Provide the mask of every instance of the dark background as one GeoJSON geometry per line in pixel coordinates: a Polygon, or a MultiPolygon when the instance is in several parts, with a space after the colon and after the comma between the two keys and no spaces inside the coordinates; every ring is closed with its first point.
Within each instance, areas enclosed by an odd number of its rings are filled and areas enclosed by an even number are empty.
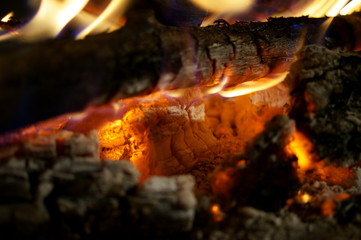
{"type": "Polygon", "coordinates": [[[32,1],[33,5],[38,6],[40,1],[41,0],[2,0],[0,6],[0,19],[10,12],[13,11],[14,13],[14,17],[18,19],[23,21],[29,18],[35,13],[36,9],[36,6],[35,9],[31,7],[31,3],[32,1]]]}

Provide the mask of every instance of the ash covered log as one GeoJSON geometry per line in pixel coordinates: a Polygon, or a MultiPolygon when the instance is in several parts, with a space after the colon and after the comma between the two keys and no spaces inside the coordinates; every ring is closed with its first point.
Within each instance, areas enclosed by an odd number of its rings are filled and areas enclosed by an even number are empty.
{"type": "Polygon", "coordinates": [[[337,51],[332,51],[320,46],[308,46],[298,53],[299,60],[292,65],[288,80],[293,91],[292,95],[294,103],[291,115],[296,120],[297,128],[303,131],[311,140],[314,143],[315,151],[321,159],[325,159],[341,165],[345,165],[360,162],[361,158],[361,100],[360,96],[361,86],[360,82],[361,76],[361,52],[351,52],[341,53],[337,51]]]}
{"type": "MultiPolygon", "coordinates": [[[[141,20],[130,19],[128,24],[122,29],[113,33],[90,37],[82,41],[64,40],[55,40],[32,44],[23,44],[5,43],[1,44],[0,65],[2,70],[0,74],[0,86],[2,90],[0,101],[7,104],[1,104],[0,132],[4,132],[64,113],[82,110],[86,106],[104,103],[116,98],[122,98],[146,92],[156,88],[180,88],[197,84],[206,85],[216,84],[224,76],[228,76],[230,85],[264,76],[278,66],[288,66],[300,45],[319,42],[320,27],[326,18],[314,19],[306,18],[271,19],[267,22],[243,22],[227,27],[212,26],[203,28],[196,27],[190,28],[169,27],[146,21],[141,16],[141,20]]],[[[360,31],[360,14],[334,18],[324,44],[334,48],[352,49],[361,42],[358,38],[360,31]]]]}
{"type": "Polygon", "coordinates": [[[2,236],[10,236],[14,239],[34,238],[39,239],[82,239],[117,238],[122,237],[131,240],[131,236],[152,237],[189,231],[192,226],[195,212],[196,200],[193,193],[194,179],[190,176],[156,177],[150,178],[138,185],[139,173],[129,161],[99,160],[99,145],[97,137],[92,135],[75,134],[67,131],[62,131],[57,134],[53,134],[36,138],[31,137],[20,144],[13,144],[10,149],[1,149],[0,174],[0,232],[2,236]]]}

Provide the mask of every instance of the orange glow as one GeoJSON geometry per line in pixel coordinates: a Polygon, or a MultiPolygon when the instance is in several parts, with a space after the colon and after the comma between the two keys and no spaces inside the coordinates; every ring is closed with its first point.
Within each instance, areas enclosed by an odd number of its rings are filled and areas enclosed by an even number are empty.
{"type": "Polygon", "coordinates": [[[341,193],[327,199],[322,203],[321,208],[321,213],[325,216],[330,217],[334,215],[334,211],[336,207],[336,203],[347,199],[351,196],[350,195],[346,193],[341,193]]]}
{"type": "Polygon", "coordinates": [[[247,164],[245,160],[241,160],[239,161],[238,161],[236,165],[238,165],[236,166],[242,168],[246,167],[247,164]]]}
{"type": "Polygon", "coordinates": [[[298,195],[299,193],[299,198],[302,203],[307,203],[311,201],[312,197],[312,196],[307,193],[303,193],[299,192],[298,195]]]}
{"type": "Polygon", "coordinates": [[[149,141],[146,136],[148,134],[145,130],[146,127],[142,123],[145,117],[144,113],[138,107],[125,113],[120,120],[116,120],[105,125],[98,131],[99,143],[102,148],[101,157],[104,159],[113,159],[111,160],[127,159],[134,163],[137,168],[144,174],[148,175],[147,163],[146,159],[149,154],[149,141]]]}
{"type": "Polygon", "coordinates": [[[298,131],[296,131],[293,136],[288,146],[288,151],[291,153],[295,154],[298,159],[298,166],[299,166],[301,170],[306,170],[312,167],[312,161],[313,157],[312,155],[313,145],[308,138],[298,131]]]}
{"type": "Polygon", "coordinates": [[[220,206],[217,204],[215,204],[211,206],[211,211],[214,221],[219,222],[223,220],[224,218],[224,214],[221,210],[220,206]]]}

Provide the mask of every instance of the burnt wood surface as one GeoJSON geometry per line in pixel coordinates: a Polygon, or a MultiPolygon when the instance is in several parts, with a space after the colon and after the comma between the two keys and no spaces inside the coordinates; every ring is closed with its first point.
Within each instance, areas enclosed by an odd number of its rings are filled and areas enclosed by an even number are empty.
{"type": "Polygon", "coordinates": [[[79,41],[64,39],[53,40],[37,43],[21,43],[5,42],[0,45],[0,99],[1,105],[0,132],[4,132],[64,113],[81,110],[90,105],[102,104],[118,98],[123,98],[161,88],[170,89],[188,87],[196,84],[209,85],[217,83],[222,77],[227,76],[229,85],[265,76],[277,66],[287,67],[292,60],[295,53],[301,45],[321,42],[332,48],[352,49],[359,44],[360,22],[360,13],[354,15],[334,18],[326,35],[322,40],[319,29],[324,29],[325,18],[315,19],[304,17],[271,19],[267,22],[242,22],[229,26],[218,26],[183,28],[160,25],[153,20],[146,21],[143,16],[139,18],[130,18],[126,26],[117,32],[95,36],[79,41]]]}
{"type": "Polygon", "coordinates": [[[311,140],[314,144],[315,150],[320,159],[324,159],[342,165],[346,165],[354,163],[358,165],[361,159],[361,99],[360,95],[361,87],[360,81],[361,77],[361,52],[352,52],[340,53],[336,51],[329,50],[323,47],[314,45],[306,47],[298,54],[299,60],[292,65],[287,81],[290,85],[294,104],[290,115],[296,120],[297,128],[302,130],[311,140]]]}

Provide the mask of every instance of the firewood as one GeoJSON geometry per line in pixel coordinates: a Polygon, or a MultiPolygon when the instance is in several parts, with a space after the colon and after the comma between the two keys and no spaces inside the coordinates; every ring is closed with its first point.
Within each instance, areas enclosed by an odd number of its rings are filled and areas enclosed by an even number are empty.
{"type": "Polygon", "coordinates": [[[294,103],[291,115],[296,120],[297,128],[302,130],[311,140],[314,145],[314,151],[319,156],[319,160],[326,159],[331,162],[346,166],[354,163],[356,164],[360,162],[361,142],[361,100],[359,96],[361,89],[360,81],[361,73],[361,52],[351,52],[341,53],[337,51],[332,51],[320,46],[308,46],[298,53],[299,60],[292,65],[290,73],[287,80],[290,84],[294,103]]]}
{"type": "MultiPolygon", "coordinates": [[[[222,77],[228,77],[228,85],[232,85],[264,76],[279,66],[287,67],[292,60],[295,53],[301,45],[318,42],[321,26],[326,18],[315,19],[303,17],[301,18],[287,18],[271,19],[267,22],[242,22],[228,27],[212,26],[204,28],[182,28],[165,26],[152,22],[131,20],[123,29],[113,33],[90,37],[80,41],[62,39],[30,44],[2,43],[0,58],[0,86],[2,90],[0,101],[7,104],[1,104],[0,132],[4,132],[64,113],[82,110],[87,106],[105,103],[113,99],[122,98],[160,88],[171,89],[192,86],[196,84],[213,85],[219,82],[222,77]]],[[[333,48],[352,49],[360,43],[359,36],[360,31],[359,14],[354,14],[349,16],[335,17],[323,42],[333,48]]]]}
{"type": "Polygon", "coordinates": [[[131,214],[127,220],[131,222],[137,222],[138,226],[130,226],[130,236],[166,236],[170,234],[183,232],[191,230],[195,214],[196,200],[193,193],[194,180],[191,176],[181,175],[180,176],[164,177],[152,177],[146,180],[143,184],[139,186],[135,195],[129,197],[130,210],[129,211],[131,214]]]}

